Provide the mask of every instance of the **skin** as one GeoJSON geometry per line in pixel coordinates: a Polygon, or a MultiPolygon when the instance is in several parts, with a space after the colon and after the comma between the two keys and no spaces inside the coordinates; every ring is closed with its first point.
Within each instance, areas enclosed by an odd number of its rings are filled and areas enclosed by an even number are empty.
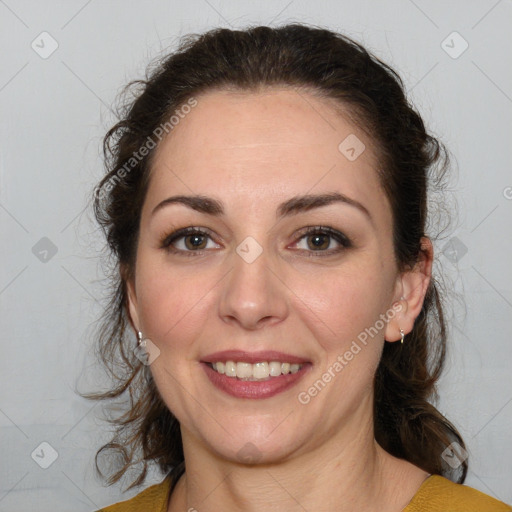
{"type": "Polygon", "coordinates": [[[423,256],[412,270],[399,273],[392,246],[392,211],[375,172],[378,162],[367,135],[333,110],[330,101],[286,88],[272,88],[259,93],[210,92],[197,97],[198,104],[158,147],[143,208],[134,281],[128,282],[130,319],[135,330],[141,330],[161,352],[149,368],[164,401],[180,422],[187,470],[172,494],[168,510],[227,511],[237,510],[400,511],[409,502],[428,474],[414,465],[389,455],[373,440],[373,378],[385,343],[400,340],[400,330],[409,333],[420,311],[430,278],[433,253],[430,241],[423,238],[423,256]],[[233,398],[212,386],[198,362],[209,353],[228,349],[277,350],[309,359],[313,366],[296,386],[271,398],[256,400],[233,398]],[[298,395],[317,381],[366,329],[394,306],[400,310],[308,404],[299,403],[298,395]],[[277,205],[295,195],[328,193],[339,192],[363,204],[371,218],[350,204],[335,203],[277,220],[277,205]],[[201,213],[176,203],[151,212],[166,197],[181,195],[206,195],[222,201],[226,212],[223,218],[201,213]],[[341,247],[341,251],[319,257],[311,237],[300,233],[302,227],[322,225],[343,232],[353,243],[346,249],[330,236],[323,239],[324,254],[341,247]],[[161,240],[177,229],[190,226],[210,229],[211,238],[200,239],[202,250],[194,252],[191,236],[173,242],[178,254],[161,247],[161,240]],[[351,133],[366,144],[366,150],[354,161],[349,161],[337,147],[351,133]],[[235,250],[247,236],[253,237],[264,252],[249,264],[235,250]],[[253,465],[241,462],[239,450],[249,446],[258,459],[253,465]]]}

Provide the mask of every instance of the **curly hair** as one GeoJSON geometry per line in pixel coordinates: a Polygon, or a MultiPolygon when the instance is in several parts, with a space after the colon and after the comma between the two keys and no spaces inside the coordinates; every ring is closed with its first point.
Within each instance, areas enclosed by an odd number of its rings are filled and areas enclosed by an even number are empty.
{"type": "MultiPolygon", "coordinates": [[[[94,191],[94,214],[105,235],[113,264],[109,277],[111,285],[109,300],[98,328],[98,353],[112,381],[111,390],[83,395],[91,399],[112,401],[129,398],[125,412],[109,420],[115,426],[113,438],[97,451],[96,468],[109,484],[116,482],[129,470],[137,473],[129,489],[144,482],[149,464],[156,464],[161,471],[178,476],[184,471],[184,459],[179,422],[163,402],[148,368],[133,353],[134,341],[127,309],[127,280],[134,275],[141,211],[149,182],[153,155],[164,126],[172,128],[172,118],[181,118],[180,109],[192,108],[195,95],[216,90],[257,91],[266,87],[287,86],[328,99],[370,136],[382,166],[377,170],[381,185],[392,207],[394,256],[401,271],[412,267],[421,257],[421,237],[426,236],[429,189],[440,184],[449,164],[448,152],[441,142],[427,132],[420,116],[406,98],[402,81],[395,71],[349,37],[325,29],[296,23],[274,28],[258,26],[241,30],[217,29],[184,37],[176,50],[160,60],[146,72],[146,79],[130,83],[124,91],[133,95],[121,108],[119,122],[109,130],[104,139],[103,148],[107,172],[94,191]],[[99,457],[105,453],[119,456],[105,475],[99,468],[99,457]]],[[[440,474],[460,483],[464,482],[468,467],[466,459],[455,472],[444,461],[441,453],[454,441],[465,447],[458,430],[432,404],[437,397],[436,385],[445,361],[447,333],[439,282],[432,278],[421,311],[404,345],[386,342],[374,380],[374,433],[376,441],[389,453],[412,463],[432,474],[440,474]]]]}

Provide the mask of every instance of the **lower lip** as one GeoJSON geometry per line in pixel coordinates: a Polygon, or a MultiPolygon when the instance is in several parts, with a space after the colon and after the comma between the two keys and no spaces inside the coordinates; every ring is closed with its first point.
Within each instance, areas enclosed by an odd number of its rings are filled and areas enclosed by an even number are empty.
{"type": "Polygon", "coordinates": [[[229,377],[214,370],[207,364],[203,362],[201,364],[212,384],[222,391],[237,398],[261,399],[272,397],[289,389],[299,382],[299,381],[311,367],[310,363],[305,364],[297,372],[270,378],[263,381],[247,381],[241,380],[235,377],[229,377]]]}

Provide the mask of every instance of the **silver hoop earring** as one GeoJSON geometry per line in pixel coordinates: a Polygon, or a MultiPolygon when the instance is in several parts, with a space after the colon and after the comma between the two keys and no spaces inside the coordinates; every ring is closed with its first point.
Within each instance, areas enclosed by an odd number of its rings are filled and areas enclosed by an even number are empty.
{"type": "Polygon", "coordinates": [[[403,344],[405,335],[403,330],[400,327],[401,343],[402,344],[403,344]]]}

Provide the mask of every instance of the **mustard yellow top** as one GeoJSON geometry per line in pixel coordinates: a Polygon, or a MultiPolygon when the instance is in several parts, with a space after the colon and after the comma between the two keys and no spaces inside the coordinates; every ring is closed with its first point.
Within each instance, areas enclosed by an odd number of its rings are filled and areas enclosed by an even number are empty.
{"type": "MultiPolygon", "coordinates": [[[[443,477],[436,475],[431,475],[423,483],[415,495],[402,512],[512,512],[512,507],[468,486],[454,483],[443,477]]],[[[170,478],[166,478],[159,484],[153,485],[129,500],[106,507],[96,512],[166,512],[171,485],[170,478]]]]}

